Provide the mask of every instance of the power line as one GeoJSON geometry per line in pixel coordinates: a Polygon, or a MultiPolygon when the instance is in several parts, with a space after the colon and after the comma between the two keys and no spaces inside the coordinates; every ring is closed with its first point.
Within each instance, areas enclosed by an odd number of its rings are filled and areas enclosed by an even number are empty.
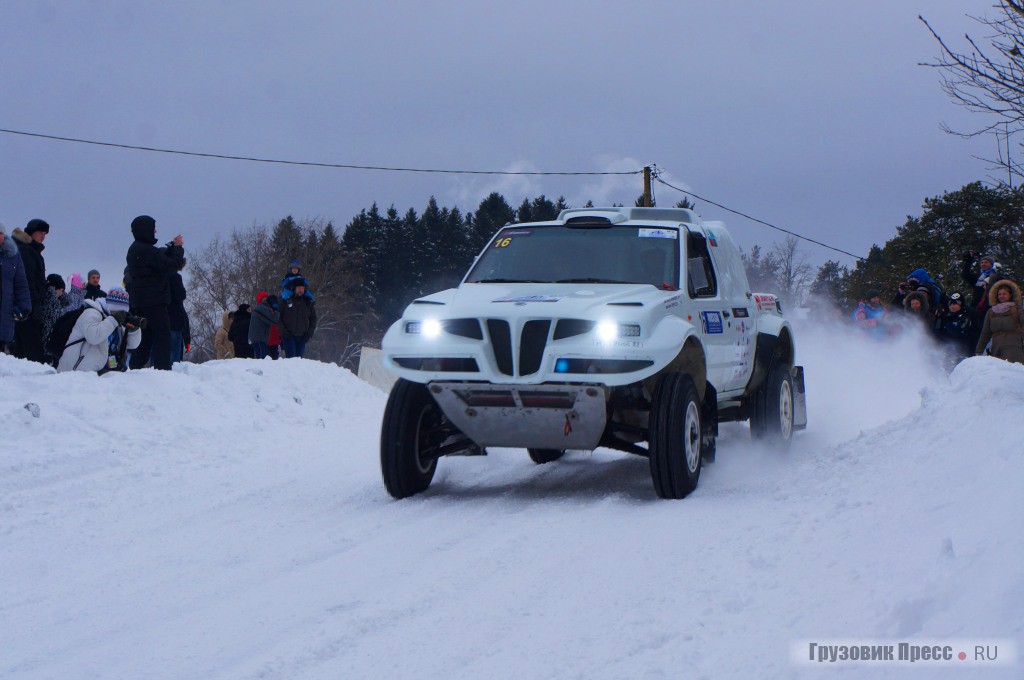
{"type": "Polygon", "coordinates": [[[865,258],[835,247],[786,229],[777,226],[739,211],[729,208],[721,204],[688,191],[675,186],[663,180],[656,173],[653,178],[660,183],[668,187],[742,217],[795,237],[815,244],[830,250],[850,256],[858,260],[864,260],[865,258]]]}
{"type": "Polygon", "coordinates": [[[228,155],[148,147],[67,137],[6,129],[0,129],[0,133],[67,142],[141,151],[207,158],[300,166],[375,171],[421,173],[481,175],[530,176],[593,176],[616,175],[639,175],[643,170],[611,172],[581,171],[504,171],[480,170],[411,168],[311,162],[228,155]]]}
{"type": "MultiPolygon", "coordinates": [[[[515,171],[415,168],[312,162],[197,152],[132,145],[0,128],[0,133],[57,141],[132,150],[205,158],[312,167],[391,172],[508,176],[624,176],[641,174],[643,169],[628,171],[515,171]]],[[[665,182],[656,171],[652,176],[658,182],[670,188],[750,220],[795,237],[860,260],[865,258],[777,226],[665,182]]]]}

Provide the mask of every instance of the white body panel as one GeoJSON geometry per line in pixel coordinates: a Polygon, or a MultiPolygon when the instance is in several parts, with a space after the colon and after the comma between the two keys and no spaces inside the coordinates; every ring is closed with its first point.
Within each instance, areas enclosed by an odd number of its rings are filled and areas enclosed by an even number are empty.
{"type": "Polygon", "coordinates": [[[750,290],[737,247],[720,223],[704,223],[692,211],[675,209],[599,208],[566,211],[554,222],[512,225],[500,231],[486,248],[500,247],[499,236],[513,229],[564,227],[571,218],[603,218],[616,227],[678,230],[679,281],[665,283],[673,290],[637,283],[475,283],[465,279],[459,287],[416,300],[386,334],[381,345],[386,368],[413,382],[482,382],[498,385],[538,385],[546,383],[594,384],[611,387],[632,384],[657,373],[674,360],[689,337],[698,340],[705,354],[709,381],[716,387],[720,401],[743,393],[752,374],[754,349],[758,332],[778,335],[788,324],[766,298],[759,302],[750,290]],[[703,248],[713,265],[718,289],[696,296],[687,287],[688,259],[701,254],[687,251],[689,241],[696,252],[703,248]],[[597,325],[604,323],[640,328],[636,336],[603,339],[597,325]]]}

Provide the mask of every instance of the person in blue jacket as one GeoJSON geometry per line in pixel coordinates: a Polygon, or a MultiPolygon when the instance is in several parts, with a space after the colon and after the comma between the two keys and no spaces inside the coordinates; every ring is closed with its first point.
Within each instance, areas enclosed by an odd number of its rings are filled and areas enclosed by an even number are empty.
{"type": "Polygon", "coordinates": [[[869,290],[852,314],[855,326],[861,329],[872,339],[881,340],[885,338],[888,332],[885,322],[888,310],[881,300],[879,290],[869,290]]]}
{"type": "Polygon", "coordinates": [[[937,281],[931,278],[927,271],[922,268],[918,268],[909,274],[907,280],[908,292],[922,288],[926,288],[928,293],[930,306],[930,310],[939,310],[945,301],[942,288],[937,281]]]}
{"type": "MultiPolygon", "coordinates": [[[[287,271],[281,282],[281,290],[280,301],[286,300],[292,296],[295,282],[302,280],[304,287],[308,285],[305,278],[301,272],[301,264],[297,259],[291,261],[287,271]]],[[[306,287],[304,295],[310,300],[314,299],[313,295],[310,290],[306,287]]]]}

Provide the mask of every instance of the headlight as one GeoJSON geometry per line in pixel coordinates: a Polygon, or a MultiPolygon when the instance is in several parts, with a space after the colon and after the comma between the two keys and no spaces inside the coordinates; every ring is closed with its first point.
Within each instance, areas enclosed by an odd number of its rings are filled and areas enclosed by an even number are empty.
{"type": "Polygon", "coordinates": [[[433,338],[439,336],[442,330],[442,325],[437,319],[428,319],[423,322],[422,328],[422,332],[425,337],[433,338]]]}
{"type": "Polygon", "coordinates": [[[608,321],[602,321],[596,327],[596,333],[601,340],[610,341],[620,337],[639,337],[641,333],[640,325],[636,324],[619,324],[608,321]]]}
{"type": "Polygon", "coordinates": [[[421,334],[426,337],[431,338],[439,336],[442,330],[442,324],[437,319],[429,319],[422,321],[410,321],[405,324],[405,332],[411,334],[421,334]]]}

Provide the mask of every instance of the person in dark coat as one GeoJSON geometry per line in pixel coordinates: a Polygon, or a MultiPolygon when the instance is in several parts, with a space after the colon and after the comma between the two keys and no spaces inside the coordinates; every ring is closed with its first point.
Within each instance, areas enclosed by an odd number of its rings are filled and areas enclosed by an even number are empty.
{"type": "Polygon", "coordinates": [[[280,314],[281,345],[287,357],[304,357],[305,347],[312,337],[316,329],[317,321],[314,303],[310,296],[306,295],[306,280],[301,278],[290,281],[292,295],[286,300],[279,302],[280,314]]]}
{"type": "Polygon", "coordinates": [[[178,235],[164,247],[156,248],[156,222],[151,216],[143,215],[134,219],[131,225],[132,234],[135,238],[127,253],[128,278],[131,286],[129,291],[133,313],[148,319],[137,351],[132,352],[130,367],[134,369],[143,368],[152,355],[153,367],[160,370],[171,370],[171,345],[170,330],[171,278],[179,269],[184,256],[182,235],[178,235]]]}
{"type": "Polygon", "coordinates": [[[59,274],[51,274],[46,277],[48,286],[46,299],[43,304],[43,335],[44,357],[49,364],[55,357],[49,355],[46,348],[53,326],[64,312],[69,303],[65,290],[65,281],[59,274]]]}
{"type": "Polygon", "coordinates": [[[948,368],[952,368],[963,359],[973,355],[976,342],[973,316],[965,305],[964,295],[958,292],[950,294],[947,304],[939,312],[935,318],[933,329],[945,357],[948,368]]]}
{"type": "Polygon", "coordinates": [[[19,357],[42,363],[44,362],[42,339],[43,322],[42,317],[42,309],[47,290],[45,264],[42,254],[45,239],[51,226],[42,219],[31,219],[24,230],[15,229],[11,236],[16,242],[25,270],[31,301],[31,313],[15,326],[14,354],[19,357]]]}
{"type": "Polygon", "coordinates": [[[278,314],[273,306],[277,298],[262,291],[257,294],[257,304],[250,321],[248,339],[252,350],[253,358],[260,359],[267,357],[269,352],[269,338],[272,330],[279,320],[278,314]]]}
{"type": "Polygon", "coordinates": [[[186,259],[182,258],[178,271],[171,275],[170,279],[171,293],[171,303],[169,308],[170,330],[171,364],[181,362],[184,354],[186,329],[188,328],[188,317],[184,304],[187,294],[180,271],[186,265],[186,259]]]}
{"type": "Polygon", "coordinates": [[[93,269],[88,272],[87,277],[87,283],[84,290],[84,296],[86,300],[105,298],[108,294],[100,288],[100,274],[98,270],[93,269]]]}
{"type": "Polygon", "coordinates": [[[1003,278],[999,270],[999,265],[992,254],[979,254],[972,250],[968,250],[963,253],[961,273],[961,278],[971,289],[971,297],[970,304],[971,310],[976,319],[983,320],[990,306],[989,301],[989,293],[991,286],[1003,278]],[[975,258],[978,258],[978,267],[974,267],[975,258]]]}
{"type": "Polygon", "coordinates": [[[234,313],[234,317],[228,335],[229,339],[233,344],[236,358],[252,358],[253,354],[248,340],[251,317],[251,306],[243,302],[234,313]]]}
{"type": "Polygon", "coordinates": [[[6,353],[11,349],[15,335],[16,320],[28,315],[32,310],[31,297],[24,264],[15,241],[8,238],[6,226],[0,221],[0,353],[6,353]]]}
{"type": "Polygon", "coordinates": [[[907,315],[920,321],[924,329],[929,329],[934,315],[931,310],[930,305],[930,292],[927,288],[922,288],[908,293],[903,302],[903,309],[907,315]]]}

